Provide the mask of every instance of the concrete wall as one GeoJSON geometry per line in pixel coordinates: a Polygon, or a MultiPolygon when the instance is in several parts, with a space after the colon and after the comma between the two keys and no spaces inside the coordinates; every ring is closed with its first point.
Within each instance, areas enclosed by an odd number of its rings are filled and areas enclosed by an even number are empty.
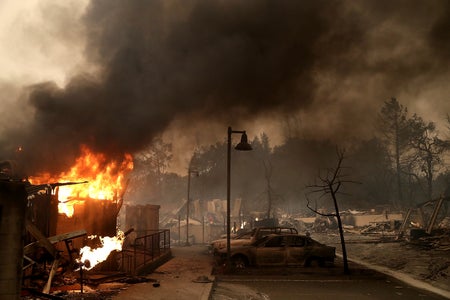
{"type": "Polygon", "coordinates": [[[369,214],[365,215],[350,215],[344,216],[343,221],[344,224],[348,225],[352,225],[356,227],[360,227],[369,225],[373,223],[385,222],[396,221],[403,221],[403,215],[401,214],[369,214]]]}
{"type": "Polygon", "coordinates": [[[137,232],[141,232],[151,230],[159,230],[159,213],[160,205],[153,205],[149,204],[149,205],[126,206],[125,217],[125,230],[128,230],[132,228],[137,232]]]}
{"type": "MultiPolygon", "coordinates": [[[[191,224],[189,226],[189,244],[198,244],[209,243],[214,240],[218,239],[226,232],[224,226],[224,225],[211,224],[205,223],[205,225],[191,224]]],[[[184,245],[186,242],[186,227],[185,222],[181,227],[176,226],[170,227],[172,243],[175,245],[184,245]]]]}
{"type": "Polygon", "coordinates": [[[20,292],[22,276],[23,254],[23,243],[25,219],[25,214],[27,199],[27,194],[23,183],[0,182],[0,239],[2,242],[0,249],[0,299],[4,300],[15,299],[20,299],[20,292]]]}

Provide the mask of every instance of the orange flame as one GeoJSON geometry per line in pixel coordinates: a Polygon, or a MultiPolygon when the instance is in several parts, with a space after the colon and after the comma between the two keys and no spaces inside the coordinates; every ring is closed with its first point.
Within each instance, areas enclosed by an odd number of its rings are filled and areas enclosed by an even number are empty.
{"type": "MultiPolygon", "coordinates": [[[[119,230],[116,237],[99,237],[102,246],[94,249],[88,246],[86,246],[80,249],[80,258],[76,261],[83,264],[82,268],[89,270],[96,266],[97,264],[106,260],[111,252],[115,250],[120,251],[122,250],[122,246],[124,239],[124,233],[119,230]]],[[[95,238],[98,236],[89,236],[90,240],[95,238]]]]}
{"type": "Polygon", "coordinates": [[[131,154],[125,154],[122,162],[114,161],[108,161],[104,154],[91,152],[86,146],[81,146],[82,155],[76,160],[74,165],[69,172],[64,172],[54,177],[49,174],[42,174],[38,177],[30,178],[30,181],[38,184],[56,182],[62,183],[67,182],[82,182],[87,181],[87,184],[64,185],[58,187],[58,198],[59,200],[58,209],[60,213],[64,213],[70,218],[74,212],[74,205],[82,201],[76,199],[88,198],[110,200],[117,200],[119,196],[123,193],[125,187],[124,180],[125,175],[133,169],[133,163],[131,154]]]}

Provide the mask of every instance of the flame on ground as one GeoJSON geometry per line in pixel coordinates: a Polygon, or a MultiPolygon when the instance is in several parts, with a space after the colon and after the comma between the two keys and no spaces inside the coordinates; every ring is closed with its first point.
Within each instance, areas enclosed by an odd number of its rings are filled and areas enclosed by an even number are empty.
{"type": "Polygon", "coordinates": [[[123,194],[125,187],[125,176],[134,168],[131,154],[125,154],[122,161],[108,160],[105,154],[92,152],[85,145],[80,148],[82,153],[68,172],[63,172],[57,176],[53,176],[49,174],[42,174],[37,177],[30,178],[30,182],[38,184],[54,182],[81,182],[86,181],[89,183],[61,186],[59,186],[57,191],[59,200],[58,209],[59,213],[64,213],[70,218],[74,212],[74,205],[83,202],[79,199],[87,198],[107,200],[116,200],[123,194]]]}
{"type": "MultiPolygon", "coordinates": [[[[89,270],[96,266],[97,264],[106,260],[112,251],[121,251],[124,239],[124,233],[119,230],[116,237],[99,237],[101,242],[101,246],[97,248],[93,249],[88,246],[86,246],[80,249],[80,258],[76,260],[79,263],[83,263],[82,268],[89,270]]],[[[89,236],[90,240],[95,238],[98,236],[89,236]]]]}

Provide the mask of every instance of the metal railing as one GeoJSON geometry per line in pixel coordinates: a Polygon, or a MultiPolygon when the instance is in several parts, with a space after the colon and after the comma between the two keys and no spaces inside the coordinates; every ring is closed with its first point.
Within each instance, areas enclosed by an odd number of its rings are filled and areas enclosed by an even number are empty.
{"type": "Polygon", "coordinates": [[[170,251],[170,230],[166,229],[164,230],[151,230],[143,232],[137,232],[138,236],[129,244],[122,249],[121,262],[121,270],[130,274],[136,275],[138,269],[154,261],[163,255],[170,251]]]}

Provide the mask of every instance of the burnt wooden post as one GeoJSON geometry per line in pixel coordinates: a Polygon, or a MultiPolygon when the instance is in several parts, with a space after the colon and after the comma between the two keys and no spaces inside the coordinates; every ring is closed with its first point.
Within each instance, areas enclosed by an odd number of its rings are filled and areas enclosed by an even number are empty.
{"type": "Polygon", "coordinates": [[[25,221],[27,198],[27,192],[25,188],[25,183],[6,181],[0,181],[0,239],[2,242],[0,249],[0,299],[20,299],[20,294],[22,277],[23,255],[23,240],[25,229],[25,221]]]}

